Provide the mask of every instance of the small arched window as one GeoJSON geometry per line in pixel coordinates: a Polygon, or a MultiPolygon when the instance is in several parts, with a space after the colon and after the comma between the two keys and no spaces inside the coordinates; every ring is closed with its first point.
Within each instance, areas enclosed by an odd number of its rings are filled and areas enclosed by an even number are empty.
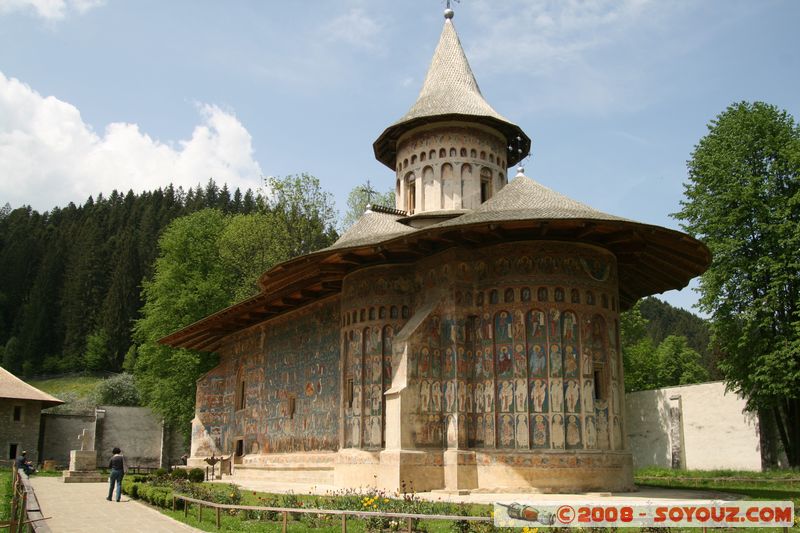
{"type": "Polygon", "coordinates": [[[462,157],[466,157],[467,156],[467,152],[466,148],[461,148],[460,152],[460,156],[462,157]]]}
{"type": "MultiPolygon", "coordinates": [[[[446,150],[443,148],[442,147],[439,151],[439,157],[442,158],[446,157],[446,150]]],[[[453,155],[455,155],[454,153],[453,155]]]]}

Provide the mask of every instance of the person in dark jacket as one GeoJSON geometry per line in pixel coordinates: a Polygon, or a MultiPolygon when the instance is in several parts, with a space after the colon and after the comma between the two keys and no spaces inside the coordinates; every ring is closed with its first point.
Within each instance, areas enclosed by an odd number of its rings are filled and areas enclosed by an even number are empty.
{"type": "Polygon", "coordinates": [[[111,501],[115,484],[116,482],[116,501],[120,503],[121,493],[121,486],[123,477],[127,470],[127,465],[124,457],[121,452],[120,448],[116,447],[112,451],[113,455],[109,463],[109,468],[111,473],[109,479],[109,488],[107,500],[111,501]]]}
{"type": "Polygon", "coordinates": [[[35,471],[33,467],[32,462],[28,460],[27,455],[27,451],[22,451],[21,455],[16,460],[16,467],[18,470],[21,469],[25,472],[26,475],[29,475],[35,471]]]}

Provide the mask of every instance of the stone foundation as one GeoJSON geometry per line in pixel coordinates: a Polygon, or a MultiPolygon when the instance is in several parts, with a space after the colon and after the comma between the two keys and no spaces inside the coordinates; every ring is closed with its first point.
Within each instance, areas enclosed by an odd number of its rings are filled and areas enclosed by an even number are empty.
{"type": "Polygon", "coordinates": [[[269,454],[245,456],[242,463],[234,467],[234,480],[261,480],[275,482],[314,484],[344,488],[380,488],[392,492],[424,492],[438,490],[461,493],[470,492],[506,492],[569,493],[599,491],[625,492],[634,490],[631,455],[626,452],[531,452],[464,450],[398,450],[370,451],[354,449],[343,449],[336,453],[318,454],[269,454]]]}

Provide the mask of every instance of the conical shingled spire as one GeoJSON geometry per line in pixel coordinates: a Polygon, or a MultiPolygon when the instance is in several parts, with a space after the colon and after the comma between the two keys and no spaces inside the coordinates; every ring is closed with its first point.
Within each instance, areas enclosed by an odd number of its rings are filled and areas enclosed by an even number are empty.
{"type": "MultiPolygon", "coordinates": [[[[490,106],[483,96],[469,64],[451,18],[446,18],[439,42],[435,51],[422,88],[416,101],[409,111],[398,121],[383,132],[373,145],[377,159],[394,170],[395,166],[396,144],[402,134],[417,126],[428,123],[447,120],[464,120],[483,123],[491,126],[505,135],[508,141],[520,137],[524,154],[528,153],[530,146],[530,140],[520,128],[501,115],[490,106]]],[[[508,164],[513,165],[520,159],[517,153],[509,153],[508,164]]]]}
{"type": "Polygon", "coordinates": [[[470,66],[452,22],[448,19],[445,23],[438,45],[435,51],[422,88],[414,105],[397,123],[398,124],[418,118],[450,114],[477,115],[492,117],[500,121],[509,122],[506,118],[495,111],[484,99],[470,66]]]}

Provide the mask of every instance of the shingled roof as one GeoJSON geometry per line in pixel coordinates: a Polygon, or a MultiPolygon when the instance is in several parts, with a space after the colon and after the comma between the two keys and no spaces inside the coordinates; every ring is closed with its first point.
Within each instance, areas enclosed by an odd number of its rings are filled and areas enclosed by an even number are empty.
{"type": "Polygon", "coordinates": [[[521,170],[513,180],[476,209],[459,217],[448,220],[437,225],[437,227],[462,226],[471,224],[511,220],[532,219],[544,220],[571,219],[624,221],[628,219],[604,213],[544,186],[524,175],[521,170]]]}
{"type": "Polygon", "coordinates": [[[42,402],[42,409],[65,403],[63,401],[40,390],[24,382],[0,366],[0,398],[16,400],[23,400],[38,401],[42,402]]]}
{"type": "MultiPolygon", "coordinates": [[[[452,120],[479,122],[491,126],[505,135],[508,140],[519,138],[523,156],[530,150],[530,140],[520,127],[514,124],[494,110],[484,98],[469,64],[451,18],[446,18],[439,42],[434,54],[424,83],[416,101],[405,115],[382,133],[373,145],[376,158],[394,171],[397,143],[404,133],[418,126],[433,122],[452,120]]],[[[512,165],[519,161],[520,154],[515,151],[508,154],[508,164],[512,165]]]]}
{"type": "Polygon", "coordinates": [[[366,244],[371,244],[387,240],[416,231],[415,229],[397,221],[403,216],[395,214],[376,212],[368,210],[332,245],[324,250],[332,250],[353,247],[366,244]]]}

